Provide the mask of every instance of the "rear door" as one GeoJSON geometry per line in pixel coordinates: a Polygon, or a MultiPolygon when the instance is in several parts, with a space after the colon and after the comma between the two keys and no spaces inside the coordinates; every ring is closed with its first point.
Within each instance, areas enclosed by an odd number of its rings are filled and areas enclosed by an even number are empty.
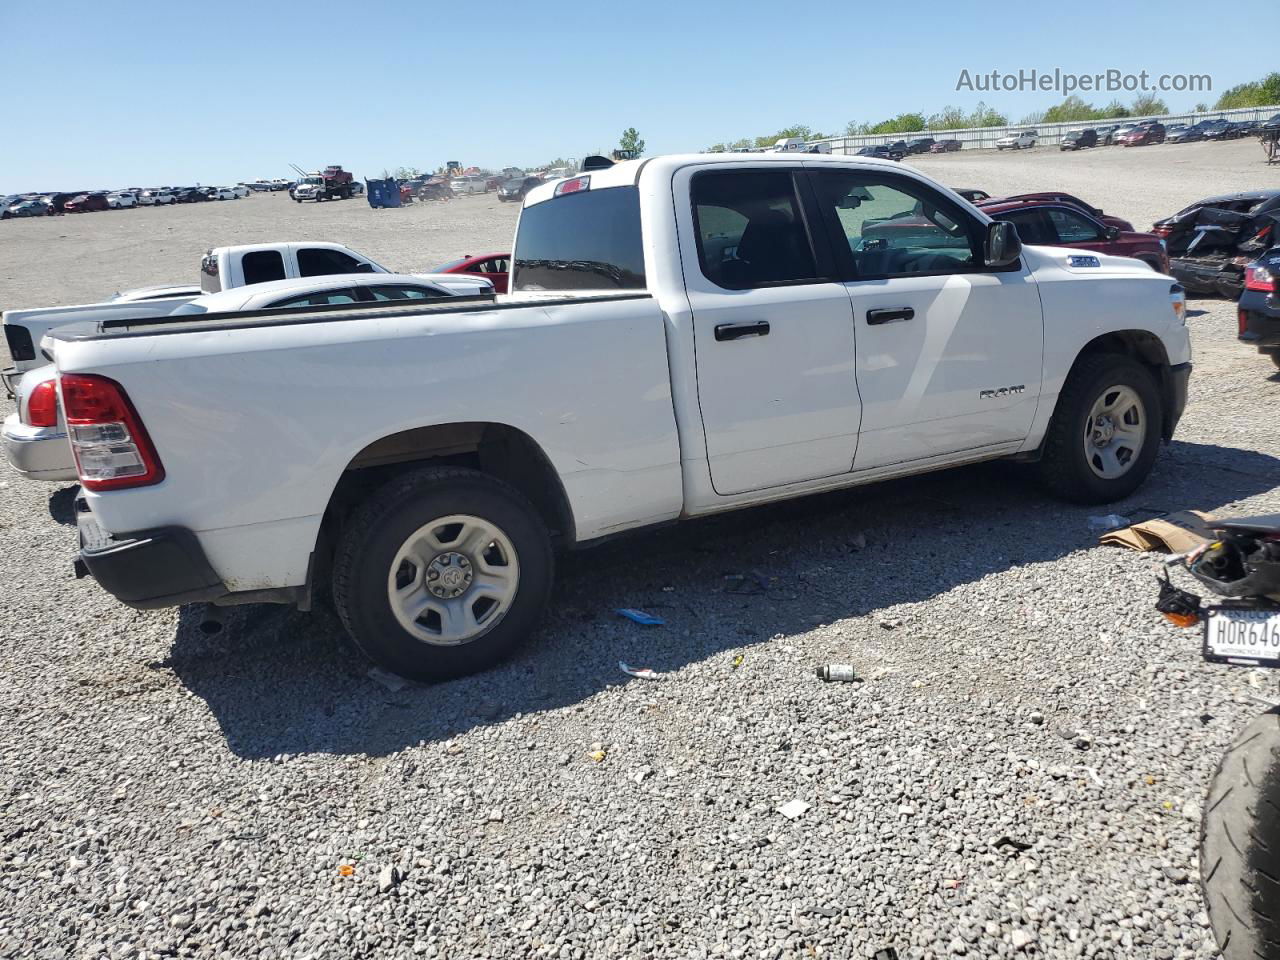
{"type": "Polygon", "coordinates": [[[680,253],[693,323],[698,398],[713,489],[720,495],[736,494],[849,473],[856,449],[861,407],[856,379],[853,320],[847,292],[834,278],[827,241],[813,222],[814,211],[801,165],[761,164],[728,169],[689,167],[678,172],[672,182],[675,197],[692,197],[691,205],[677,204],[677,226],[682,239],[680,253]]]}
{"type": "Polygon", "coordinates": [[[1038,291],[1024,262],[1010,268],[986,269],[981,258],[986,224],[932,186],[896,171],[826,166],[815,160],[811,164],[814,191],[854,313],[857,342],[856,370],[863,415],[854,469],[865,470],[955,455],[1007,452],[1026,439],[1037,404],[1042,376],[1042,317],[1038,291]]]}

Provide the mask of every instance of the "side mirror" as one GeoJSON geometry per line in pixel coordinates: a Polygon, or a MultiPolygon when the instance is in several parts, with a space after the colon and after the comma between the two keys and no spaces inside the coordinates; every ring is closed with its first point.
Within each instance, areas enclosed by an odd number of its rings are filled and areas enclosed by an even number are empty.
{"type": "Polygon", "coordinates": [[[1105,231],[1105,237],[1109,242],[1117,239],[1121,232],[1119,228],[1114,226],[1108,226],[1105,231]]]}
{"type": "Polygon", "coordinates": [[[1023,247],[1014,224],[1006,221],[996,221],[988,224],[984,247],[984,262],[987,267],[1005,267],[1017,261],[1023,247]]]}
{"type": "Polygon", "coordinates": [[[862,204],[862,199],[851,193],[841,198],[837,205],[838,209],[847,210],[853,210],[858,208],[862,204]]]}
{"type": "Polygon", "coordinates": [[[355,273],[367,274],[371,274],[375,272],[372,264],[367,262],[359,262],[355,268],[355,273]]]}

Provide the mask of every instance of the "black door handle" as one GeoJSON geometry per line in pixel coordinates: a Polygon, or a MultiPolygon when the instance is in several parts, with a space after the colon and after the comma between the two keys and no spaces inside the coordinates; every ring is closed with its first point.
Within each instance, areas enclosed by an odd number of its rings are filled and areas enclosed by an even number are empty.
{"type": "Polygon", "coordinates": [[[914,309],[910,307],[899,307],[895,308],[880,308],[867,311],[867,324],[875,325],[898,321],[910,320],[914,318],[914,309]]]}
{"type": "Polygon", "coordinates": [[[730,341],[746,337],[765,336],[770,333],[770,324],[766,321],[723,324],[715,325],[714,336],[717,341],[730,341]]]}

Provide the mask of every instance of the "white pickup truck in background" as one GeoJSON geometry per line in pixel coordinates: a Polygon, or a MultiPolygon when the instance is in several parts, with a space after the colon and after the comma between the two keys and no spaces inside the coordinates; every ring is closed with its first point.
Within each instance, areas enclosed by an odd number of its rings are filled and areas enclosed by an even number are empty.
{"type": "Polygon", "coordinates": [[[187,323],[140,321],[123,329],[55,333],[59,389],[82,484],[78,570],[133,607],[285,601],[305,609],[325,584],[349,633],[376,661],[408,677],[439,680],[487,667],[533,629],[549,598],[555,547],[568,548],[635,528],[993,458],[1030,460],[1051,492],[1076,502],[1097,503],[1125,497],[1141,484],[1184,409],[1191,360],[1182,288],[1137,260],[1020,244],[1015,231],[910,168],[874,159],[808,154],[705,154],[630,161],[531,190],[518,223],[509,296],[480,304],[361,304],[187,323]]]}
{"type": "MultiPolygon", "coordinates": [[[[42,351],[42,340],[52,329],[75,324],[79,330],[88,330],[105,321],[168,315],[199,296],[246,285],[296,278],[365,273],[390,274],[394,272],[342,244],[325,242],[265,243],[218,247],[208,250],[201,259],[199,287],[165,286],[143,288],[118,294],[105,303],[4,311],[0,317],[13,366],[0,372],[0,377],[11,397],[16,392],[18,380],[26,371],[46,365],[50,358],[42,351]]],[[[476,275],[458,274],[414,273],[416,277],[450,288],[457,295],[482,295],[494,292],[492,281],[476,275]]]]}

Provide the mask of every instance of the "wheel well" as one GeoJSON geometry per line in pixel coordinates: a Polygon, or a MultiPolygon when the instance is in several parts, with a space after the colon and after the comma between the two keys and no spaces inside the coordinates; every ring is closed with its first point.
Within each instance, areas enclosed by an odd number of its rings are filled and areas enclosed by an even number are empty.
{"type": "Polygon", "coordinates": [[[321,583],[326,582],[329,562],[346,516],[367,496],[400,472],[427,464],[460,466],[477,470],[504,481],[527,497],[538,511],[556,543],[571,544],[576,540],[572,511],[557,472],[536,442],[522,431],[499,423],[465,422],[415,428],[381,438],[366,446],[350,460],[333,492],[326,509],[312,564],[312,579],[321,583]]]}
{"type": "MultiPolygon", "coordinates": [[[[1156,382],[1164,410],[1172,409],[1174,402],[1174,388],[1167,351],[1159,337],[1147,331],[1139,330],[1124,330],[1104,334],[1087,343],[1076,358],[1069,376],[1084,357],[1102,354],[1116,354],[1129,357],[1141,363],[1148,368],[1156,382]]],[[[1171,440],[1173,425],[1168,417],[1163,417],[1162,435],[1165,440],[1171,440]]]]}

